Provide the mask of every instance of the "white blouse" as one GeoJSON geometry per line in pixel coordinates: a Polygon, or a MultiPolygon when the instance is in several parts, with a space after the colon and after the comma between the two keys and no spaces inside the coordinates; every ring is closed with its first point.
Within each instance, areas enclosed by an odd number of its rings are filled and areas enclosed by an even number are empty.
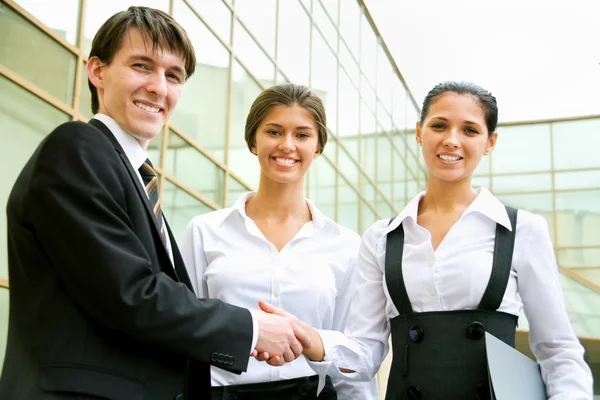
{"type": "MultiPolygon", "coordinates": [[[[404,223],[405,239],[402,267],[407,292],[414,312],[463,310],[477,308],[488,282],[491,273],[496,223],[511,229],[505,206],[486,189],[481,188],[477,197],[453,226],[435,251],[432,246],[430,232],[417,224],[418,204],[424,192],[416,196],[388,227],[389,219],[380,220],[371,226],[363,236],[352,290],[355,294],[344,336],[338,332],[320,331],[326,354],[324,362],[310,364],[317,373],[354,380],[369,380],[377,371],[387,353],[391,319],[400,314],[389,296],[384,274],[387,233],[404,223]],[[339,367],[355,371],[354,373],[341,373],[339,367]]],[[[503,300],[498,310],[518,316],[523,307],[530,326],[530,346],[540,365],[548,396],[551,400],[591,399],[593,393],[591,372],[583,357],[584,350],[572,330],[565,308],[558,275],[558,270],[546,221],[540,216],[519,209],[511,272],[503,300]]]]}
{"type": "MultiPolygon", "coordinates": [[[[246,215],[245,204],[254,193],[245,193],[232,207],[195,217],[188,225],[184,235],[182,253],[194,290],[200,298],[215,298],[231,304],[254,310],[259,309],[258,301],[262,299],[295,315],[315,328],[342,331],[345,325],[351,298],[349,288],[355,268],[360,239],[359,235],[337,224],[322,214],[310,201],[306,200],[313,217],[280,252],[264,236],[253,221],[246,215]]],[[[271,367],[266,363],[250,358],[247,372],[239,375],[211,366],[212,386],[234,385],[275,381],[315,375],[302,354],[298,359],[281,367],[271,367]]],[[[367,382],[353,382],[332,378],[340,400],[367,399],[377,399],[377,380],[369,378],[367,382]]],[[[321,378],[320,387],[325,384],[321,378]]]]}

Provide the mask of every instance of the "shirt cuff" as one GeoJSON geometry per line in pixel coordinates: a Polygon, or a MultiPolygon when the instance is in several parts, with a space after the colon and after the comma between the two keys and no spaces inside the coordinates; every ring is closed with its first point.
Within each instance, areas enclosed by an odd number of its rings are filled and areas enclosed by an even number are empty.
{"type": "Polygon", "coordinates": [[[252,320],[253,330],[252,342],[251,347],[249,354],[253,353],[252,352],[256,347],[258,339],[258,322],[255,316],[252,312],[250,312],[252,320]]]}

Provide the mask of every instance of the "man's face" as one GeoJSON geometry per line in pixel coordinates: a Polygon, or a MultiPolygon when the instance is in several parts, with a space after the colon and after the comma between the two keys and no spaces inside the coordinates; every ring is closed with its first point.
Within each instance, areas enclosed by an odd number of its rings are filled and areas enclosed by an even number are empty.
{"type": "Polygon", "coordinates": [[[145,39],[137,29],[133,28],[124,36],[122,45],[110,64],[104,64],[96,57],[89,58],[88,67],[88,75],[92,83],[97,89],[99,101],[99,112],[107,115],[114,119],[122,129],[135,138],[145,149],[150,140],[156,136],[172,113],[181,95],[182,86],[186,79],[185,64],[182,57],[167,47],[153,49],[151,41],[145,39]]]}

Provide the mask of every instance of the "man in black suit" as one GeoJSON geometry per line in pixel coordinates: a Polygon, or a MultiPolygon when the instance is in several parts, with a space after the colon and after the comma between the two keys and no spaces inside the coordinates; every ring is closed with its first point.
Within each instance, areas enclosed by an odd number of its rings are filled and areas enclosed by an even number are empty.
{"type": "Polygon", "coordinates": [[[229,305],[214,300],[196,299],[179,252],[157,199],[156,177],[145,151],[149,141],[157,135],[177,103],[184,83],[195,69],[195,52],[185,32],[167,13],[143,7],[132,7],[111,17],[100,29],[93,42],[87,68],[95,117],[89,123],[71,122],[59,126],[45,138],[25,166],[12,189],[7,206],[10,296],[9,332],[5,362],[0,383],[0,400],[104,399],[121,400],[167,400],[184,398],[210,399],[210,364],[239,373],[246,370],[249,354],[281,355],[287,362],[295,359],[310,342],[305,332],[288,319],[229,305]]]}

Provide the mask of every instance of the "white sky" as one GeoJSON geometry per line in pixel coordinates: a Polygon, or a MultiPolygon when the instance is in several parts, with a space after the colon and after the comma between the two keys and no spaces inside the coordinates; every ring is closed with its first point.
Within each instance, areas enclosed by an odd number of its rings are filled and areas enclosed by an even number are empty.
{"type": "Polygon", "coordinates": [[[435,84],[447,80],[467,80],[478,84],[490,91],[497,97],[500,111],[500,122],[532,120],[587,115],[600,115],[600,0],[504,0],[500,1],[464,0],[365,0],[366,5],[418,104],[435,84]]]}

